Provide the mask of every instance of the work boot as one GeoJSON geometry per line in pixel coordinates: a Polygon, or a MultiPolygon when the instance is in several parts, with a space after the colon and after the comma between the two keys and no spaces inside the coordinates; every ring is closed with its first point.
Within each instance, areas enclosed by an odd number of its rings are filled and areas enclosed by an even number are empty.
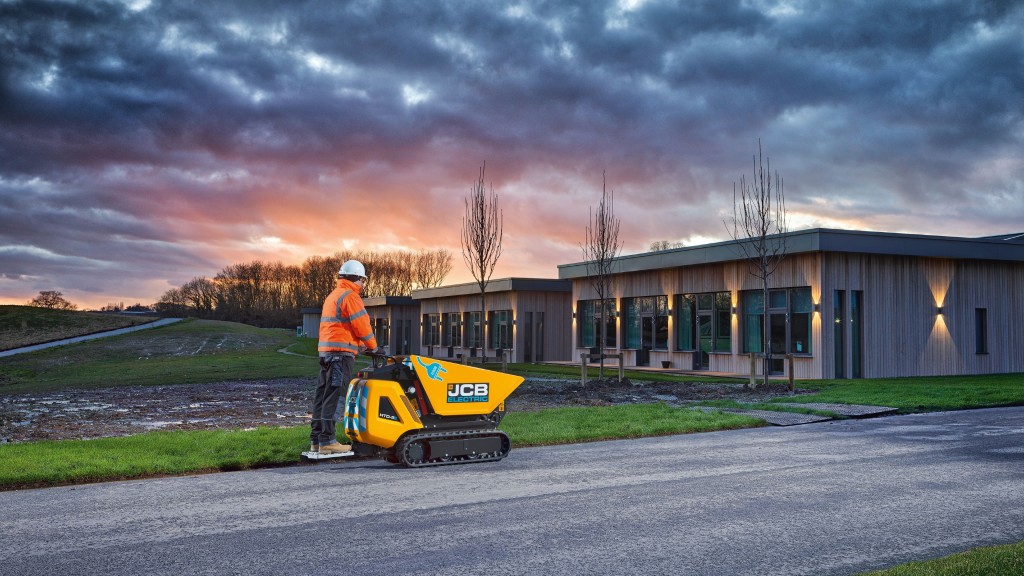
{"type": "Polygon", "coordinates": [[[351,446],[346,444],[342,444],[336,441],[330,444],[319,446],[319,452],[322,454],[332,454],[343,453],[351,451],[351,446]]]}
{"type": "Polygon", "coordinates": [[[315,443],[311,443],[309,452],[315,453],[319,451],[319,445],[315,443]]]}

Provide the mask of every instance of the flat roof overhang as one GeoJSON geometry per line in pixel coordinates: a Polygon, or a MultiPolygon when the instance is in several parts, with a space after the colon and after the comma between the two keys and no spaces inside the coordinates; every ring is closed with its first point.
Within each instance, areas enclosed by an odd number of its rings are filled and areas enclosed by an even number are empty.
{"type": "MultiPolygon", "coordinates": [[[[832,252],[981,260],[1024,261],[1024,244],[1004,241],[1006,237],[970,238],[826,229],[819,228],[793,232],[784,235],[788,254],[820,252],[832,252]]],[[[611,266],[611,273],[628,273],[745,260],[740,243],[753,243],[749,240],[730,241],[616,257],[611,266]]],[[[586,262],[558,265],[560,279],[588,278],[586,262]]],[[[769,237],[777,241],[782,235],[769,237]]]]}
{"type": "MultiPolygon", "coordinates": [[[[536,291],[551,292],[572,292],[571,282],[561,279],[515,278],[503,278],[489,281],[486,288],[485,293],[536,291]]],[[[425,289],[413,290],[411,298],[417,300],[472,295],[480,295],[479,285],[475,282],[425,289]]]]}

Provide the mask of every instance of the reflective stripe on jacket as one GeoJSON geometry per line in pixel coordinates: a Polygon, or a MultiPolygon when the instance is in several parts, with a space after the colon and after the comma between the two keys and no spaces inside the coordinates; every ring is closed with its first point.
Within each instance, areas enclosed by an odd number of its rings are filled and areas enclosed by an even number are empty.
{"type": "Polygon", "coordinates": [[[346,279],[338,279],[336,287],[325,300],[320,321],[318,350],[321,354],[342,353],[357,355],[361,346],[368,349],[375,349],[377,345],[368,314],[359,295],[360,287],[346,279]]]}

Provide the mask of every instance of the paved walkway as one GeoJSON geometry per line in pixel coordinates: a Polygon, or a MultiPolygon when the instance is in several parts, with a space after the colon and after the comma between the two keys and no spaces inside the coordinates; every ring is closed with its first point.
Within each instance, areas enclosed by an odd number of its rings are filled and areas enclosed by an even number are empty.
{"type": "Polygon", "coordinates": [[[0,352],[0,357],[5,357],[23,353],[31,352],[49,348],[111,336],[167,325],[180,321],[183,318],[165,318],[154,322],[120,329],[96,333],[50,342],[8,350],[0,352]]]}

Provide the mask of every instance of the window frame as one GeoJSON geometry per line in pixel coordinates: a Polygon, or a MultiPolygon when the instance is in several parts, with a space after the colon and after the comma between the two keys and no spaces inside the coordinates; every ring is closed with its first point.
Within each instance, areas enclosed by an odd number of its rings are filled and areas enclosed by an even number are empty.
{"type": "Polygon", "coordinates": [[[511,350],[513,347],[513,316],[511,310],[493,310],[488,312],[489,320],[488,325],[489,329],[488,334],[488,348],[496,350],[511,350]],[[504,333],[505,339],[501,339],[504,333]]]}
{"type": "Polygon", "coordinates": [[[678,294],[674,296],[675,305],[671,314],[675,323],[676,343],[674,350],[684,352],[698,352],[700,347],[700,336],[698,326],[700,314],[711,315],[711,348],[707,353],[714,354],[732,354],[732,291],[716,291],[714,292],[690,293],[678,294]],[[680,341],[680,336],[689,333],[690,347],[686,348],[680,341]],[[724,336],[720,330],[727,329],[728,336],[724,336]]]}
{"type": "MultiPolygon", "coordinates": [[[[577,343],[577,348],[596,348],[598,335],[597,325],[600,321],[600,311],[598,298],[588,300],[578,300],[576,310],[577,325],[576,329],[577,343]],[[591,330],[587,330],[588,326],[591,330]]],[[[606,309],[606,328],[605,341],[603,349],[617,349],[618,342],[617,327],[617,318],[614,298],[604,299],[604,305],[606,309]]]]}
{"type": "Polygon", "coordinates": [[[423,343],[424,346],[441,346],[441,313],[427,313],[422,315],[423,343]]]}
{"type": "Polygon", "coordinates": [[[625,334],[623,349],[636,350],[641,349],[644,337],[643,319],[651,319],[651,333],[652,351],[669,351],[668,335],[669,313],[669,297],[665,295],[655,295],[651,296],[622,298],[622,317],[625,334]]]}
{"type": "MultiPolygon", "coordinates": [[[[769,322],[774,315],[784,315],[784,335],[783,352],[771,354],[775,356],[789,354],[799,357],[814,357],[815,350],[813,324],[814,314],[813,293],[809,286],[793,286],[795,287],[773,288],[769,289],[769,303],[778,304],[785,302],[784,306],[769,307],[767,311],[769,322]],[[794,337],[794,326],[801,317],[806,317],[806,350],[796,351],[797,344],[803,346],[804,340],[797,341],[794,337]]],[[[760,304],[764,296],[762,289],[740,291],[740,316],[739,323],[741,347],[740,352],[747,354],[751,353],[764,354],[763,345],[763,335],[766,328],[765,311],[760,304]],[[756,349],[752,349],[750,338],[753,334],[757,336],[756,349]]]]}

